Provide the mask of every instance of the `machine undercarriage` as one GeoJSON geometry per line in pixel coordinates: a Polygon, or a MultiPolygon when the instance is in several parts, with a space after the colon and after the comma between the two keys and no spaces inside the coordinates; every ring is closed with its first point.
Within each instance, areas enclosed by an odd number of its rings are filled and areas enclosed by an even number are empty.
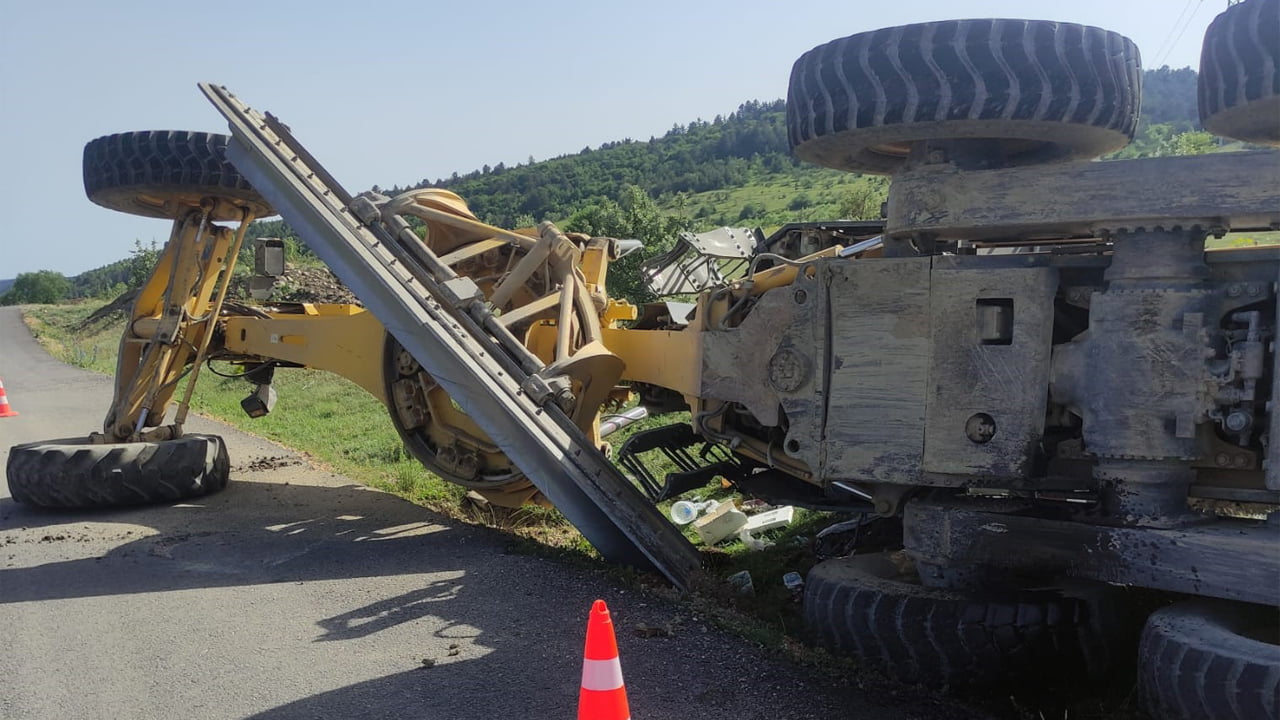
{"type": "MultiPolygon", "coordinates": [[[[517,233],[484,224],[452,193],[427,189],[393,198],[348,194],[274,117],[256,113],[221,86],[201,87],[231,124],[231,139],[203,135],[199,143],[133,132],[89,145],[102,163],[125,162],[140,146],[178,158],[180,146],[239,179],[223,187],[107,177],[89,195],[113,208],[174,219],[174,231],[154,277],[141,293],[121,345],[116,396],[96,445],[180,440],[190,392],[179,393],[209,358],[240,363],[256,387],[245,409],[269,412],[274,368],[315,367],[346,375],[385,404],[406,446],[431,472],[509,505],[536,501],[558,506],[608,558],[659,570],[680,587],[698,573],[698,553],[651,505],[723,476],[746,493],[796,505],[900,521],[902,552],[829,560],[812,571],[805,617],[827,643],[861,656],[877,656],[863,642],[919,621],[929,626],[935,649],[889,669],[907,680],[953,686],[986,681],[958,669],[955,653],[1001,652],[999,610],[1070,615],[1071,651],[1093,658],[1108,586],[1134,586],[1198,599],[1152,618],[1143,641],[1144,693],[1162,710],[1177,693],[1161,670],[1177,620],[1256,617],[1274,635],[1280,602],[1280,353],[1280,246],[1205,250],[1210,237],[1280,228],[1277,149],[1092,163],[1132,137],[1140,95],[1137,48],[1115,33],[1058,23],[973,20],[925,24],[856,35],[813,50],[795,63],[788,102],[790,139],[799,157],[828,167],[893,175],[883,220],[792,224],[767,238],[746,228],[688,235],[642,270],[654,291],[697,298],[636,308],[605,292],[607,265],[631,247],[626,241],[563,234],[552,224],[517,233]],[[252,307],[225,301],[227,282],[249,221],[278,210],[365,306],[252,307]],[[1010,63],[972,58],[950,89],[930,72],[903,78],[904,97],[886,96],[868,52],[940,62],[971,36],[1010,53],[1056,37],[1060,47],[1106,46],[1108,53],[1049,53],[1005,79],[1007,94],[992,106],[960,107],[966,83],[988,88],[1010,63]],[[653,414],[688,411],[688,419],[611,450],[601,433],[600,414],[635,399],[653,414]],[[647,470],[643,455],[655,450],[680,458],[680,472],[660,478],[647,470]],[[1064,583],[1082,592],[1026,596],[1064,583]],[[1011,593],[1012,606],[990,598],[994,588],[1011,593]],[[607,458],[612,450],[643,492],[607,458]]],[[[1221,134],[1262,145],[1280,142],[1267,117],[1277,91],[1222,104],[1221,70],[1200,80],[1211,110],[1204,123],[1221,134]]],[[[51,479],[11,460],[9,480],[16,499],[47,505],[77,494],[42,492],[51,479]]],[[[1231,713],[1280,686],[1275,672],[1219,702],[1200,695],[1212,717],[1276,716],[1231,713]]],[[[1214,41],[1278,3],[1247,0],[1206,38],[1206,58],[1219,58],[1214,41]]],[[[1246,674],[1256,651],[1280,664],[1280,636],[1222,660],[1246,674]]],[[[1036,620],[1030,630],[1061,631],[1036,620]]]]}

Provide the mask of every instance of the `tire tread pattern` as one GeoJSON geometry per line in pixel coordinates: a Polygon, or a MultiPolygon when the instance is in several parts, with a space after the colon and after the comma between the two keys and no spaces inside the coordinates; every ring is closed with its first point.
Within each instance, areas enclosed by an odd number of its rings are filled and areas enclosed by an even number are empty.
{"type": "Polygon", "coordinates": [[[1097,678],[1114,662],[1116,651],[1108,645],[1111,639],[1092,621],[1093,607],[1085,598],[1049,591],[1023,591],[1015,595],[987,597],[937,589],[886,577],[877,558],[855,558],[829,561],[816,565],[805,583],[804,618],[813,636],[823,645],[878,666],[897,680],[943,689],[976,689],[1016,682],[1034,682],[1042,676],[1097,678]]]}
{"type": "MultiPolygon", "coordinates": [[[[1139,51],[1131,41],[1116,33],[1089,26],[1044,21],[977,19],[934,22],[888,28],[842,38],[812,49],[797,60],[792,69],[787,102],[787,123],[790,146],[802,159],[837,166],[811,157],[806,146],[819,138],[918,123],[955,123],[984,121],[997,131],[1029,120],[1112,130],[1109,140],[1117,149],[1133,136],[1137,124],[1141,82],[1139,51]]],[[[840,169],[880,172],[892,169],[893,161],[854,157],[846,158],[840,169]]],[[[1097,136],[1068,151],[1077,158],[1099,154],[1097,136]]],[[[1065,146],[1079,141],[1063,138],[1065,146]]]]}
{"type": "Polygon", "coordinates": [[[86,195],[95,203],[118,211],[155,217],[171,217],[169,210],[135,203],[133,196],[143,194],[161,197],[183,195],[198,201],[200,196],[224,197],[257,205],[259,218],[271,214],[268,204],[226,158],[226,149],[229,139],[226,135],[194,131],[134,131],[103,136],[87,143],[83,155],[83,178],[86,195]]]}
{"type": "Polygon", "coordinates": [[[1277,619],[1280,609],[1205,600],[1180,602],[1153,613],[1145,625],[1139,645],[1139,692],[1148,711],[1157,717],[1175,720],[1280,720],[1280,624],[1277,619]],[[1241,628],[1255,623],[1277,634],[1271,644],[1238,634],[1241,628]]]}
{"type": "Polygon", "coordinates": [[[191,434],[178,439],[154,443],[133,443],[93,445],[82,439],[59,440],[19,445],[11,449],[5,470],[11,496],[17,502],[52,508],[103,508],[176,501],[223,490],[229,480],[229,459],[224,441],[219,436],[191,434]]]}
{"type": "Polygon", "coordinates": [[[1280,12],[1280,0],[1249,0],[1230,7],[1215,18],[1206,31],[1202,47],[1198,87],[1198,102],[1200,119],[1205,128],[1217,134],[1245,141],[1272,144],[1280,143],[1280,12]]]}

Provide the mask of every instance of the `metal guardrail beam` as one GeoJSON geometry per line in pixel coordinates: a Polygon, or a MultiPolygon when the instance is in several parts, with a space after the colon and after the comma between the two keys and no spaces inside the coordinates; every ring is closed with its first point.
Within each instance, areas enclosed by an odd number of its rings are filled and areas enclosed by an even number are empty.
{"type": "Polygon", "coordinates": [[[528,376],[473,319],[449,307],[442,289],[424,268],[377,223],[365,224],[350,211],[351,196],[279,125],[251,109],[223,87],[202,82],[201,89],[228,121],[234,138],[227,148],[228,159],[304,238],[310,248],[334,270],[399,342],[609,561],[658,570],[679,588],[687,587],[700,568],[698,552],[591,443],[557,406],[538,406],[520,387],[528,376]]]}

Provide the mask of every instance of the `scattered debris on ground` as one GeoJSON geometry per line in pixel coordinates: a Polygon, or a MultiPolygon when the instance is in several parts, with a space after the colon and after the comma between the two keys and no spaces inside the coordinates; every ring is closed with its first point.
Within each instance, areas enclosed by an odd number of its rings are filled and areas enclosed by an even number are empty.
{"type": "Polygon", "coordinates": [[[285,456],[263,456],[254,459],[244,464],[233,467],[233,472],[238,473],[268,471],[290,466],[302,464],[301,460],[293,457],[285,456]]]}

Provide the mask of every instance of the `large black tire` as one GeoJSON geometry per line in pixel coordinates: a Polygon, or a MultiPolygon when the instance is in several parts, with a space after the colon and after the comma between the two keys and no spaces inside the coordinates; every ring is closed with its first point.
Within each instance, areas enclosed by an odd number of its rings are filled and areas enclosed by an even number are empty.
{"type": "Polygon", "coordinates": [[[1259,144],[1280,145],[1280,5],[1280,0],[1248,0],[1229,8],[1217,16],[1207,29],[1202,46],[1198,91],[1200,119],[1205,128],[1218,135],[1259,144]]]}
{"type": "Polygon", "coordinates": [[[1059,590],[1031,590],[985,596],[922,586],[913,572],[903,572],[887,552],[821,562],[810,572],[805,585],[804,612],[807,628],[821,644],[877,667],[900,681],[946,690],[979,689],[1016,684],[1023,686],[1102,677],[1122,651],[1123,635],[1100,623],[1098,606],[1106,590],[1082,587],[1073,594],[1059,590]]]}
{"type": "Polygon", "coordinates": [[[225,444],[220,436],[191,434],[178,439],[160,442],[93,444],[83,437],[16,445],[10,451],[6,471],[9,492],[16,502],[51,508],[103,508],[175,501],[219,491],[226,486],[229,476],[229,459],[225,444]]]}
{"type": "Polygon", "coordinates": [[[1141,66],[1137,46],[1122,35],[1094,27],[1044,21],[973,19],[914,24],[861,33],[818,46],[800,57],[792,69],[787,104],[789,142],[798,158],[826,167],[857,172],[892,173],[902,165],[913,143],[928,140],[984,138],[993,141],[988,151],[992,165],[1014,165],[1095,157],[1121,148],[1133,138],[1140,106],[1141,66]]]}
{"type": "MultiPolygon", "coordinates": [[[[266,217],[276,213],[227,160],[225,154],[228,139],[225,135],[188,131],[138,131],[109,135],[95,139],[85,146],[83,158],[83,176],[86,195],[95,203],[107,208],[141,216],[171,219],[180,217],[207,198],[224,198],[238,206],[251,209],[256,217],[266,217]]],[[[239,220],[224,213],[215,220],[239,220]]]]}
{"type": "Polygon", "coordinates": [[[1139,689],[1147,710],[1155,717],[1165,720],[1277,720],[1280,716],[1280,608],[1197,600],[1178,603],[1153,613],[1144,627],[1139,650],[1139,689]]]}

